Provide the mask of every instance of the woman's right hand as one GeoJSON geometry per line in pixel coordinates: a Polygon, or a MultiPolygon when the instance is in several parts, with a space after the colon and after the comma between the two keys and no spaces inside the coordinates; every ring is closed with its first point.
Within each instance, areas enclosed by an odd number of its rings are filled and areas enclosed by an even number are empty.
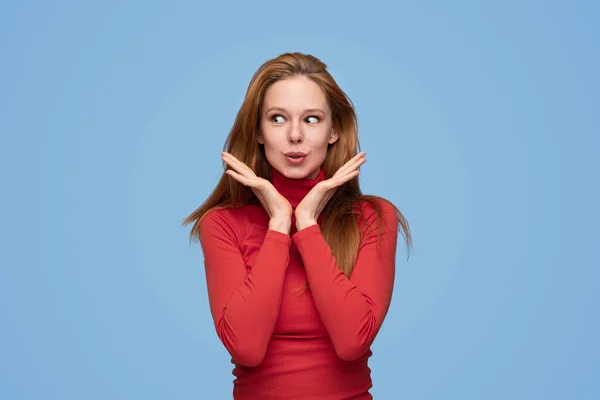
{"type": "Polygon", "coordinates": [[[250,187],[259,200],[269,216],[269,229],[275,230],[289,235],[291,224],[291,219],[293,212],[291,205],[285,197],[281,195],[269,181],[256,175],[252,169],[229,153],[227,152],[222,152],[222,159],[231,168],[226,171],[227,174],[245,186],[250,187]]]}

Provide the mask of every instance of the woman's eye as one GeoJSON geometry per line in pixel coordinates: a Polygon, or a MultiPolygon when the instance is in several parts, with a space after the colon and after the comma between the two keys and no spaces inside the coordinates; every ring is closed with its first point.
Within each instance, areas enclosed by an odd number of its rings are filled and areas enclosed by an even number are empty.
{"type": "Polygon", "coordinates": [[[308,122],[311,123],[315,123],[319,122],[320,119],[318,117],[314,116],[309,116],[307,119],[308,122]]]}
{"type": "Polygon", "coordinates": [[[284,119],[283,118],[281,115],[273,115],[271,118],[272,121],[278,123],[283,122],[284,119]],[[282,120],[277,120],[277,118],[279,118],[282,120]]]}

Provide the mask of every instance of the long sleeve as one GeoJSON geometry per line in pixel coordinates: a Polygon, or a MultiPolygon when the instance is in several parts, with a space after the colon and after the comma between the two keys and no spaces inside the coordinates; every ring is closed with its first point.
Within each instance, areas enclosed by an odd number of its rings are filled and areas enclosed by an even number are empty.
{"type": "Polygon", "coordinates": [[[239,246],[235,228],[229,219],[217,212],[209,212],[201,223],[200,238],[204,260],[210,308],[218,336],[234,360],[239,364],[251,367],[261,363],[272,335],[279,311],[285,274],[289,259],[289,251],[291,243],[291,236],[268,229],[252,270],[248,274],[239,246]]]}
{"type": "Polygon", "coordinates": [[[395,272],[395,261],[398,232],[398,223],[394,208],[387,201],[381,201],[384,223],[378,245],[378,234],[376,214],[372,208],[365,212],[362,228],[364,233],[350,280],[339,268],[328,244],[324,238],[318,225],[312,225],[297,232],[292,238],[302,258],[316,308],[331,339],[338,357],[347,361],[356,360],[368,351],[383,322],[391,302],[395,272]]]}

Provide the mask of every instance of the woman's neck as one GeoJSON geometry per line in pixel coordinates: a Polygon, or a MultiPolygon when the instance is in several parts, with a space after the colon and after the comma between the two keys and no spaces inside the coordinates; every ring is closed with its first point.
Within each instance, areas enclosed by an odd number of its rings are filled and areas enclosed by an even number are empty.
{"type": "Polygon", "coordinates": [[[320,169],[315,179],[306,178],[300,179],[294,179],[286,177],[274,168],[272,168],[272,183],[278,192],[286,198],[294,209],[312,188],[318,183],[324,180],[325,177],[323,168],[320,169]]]}

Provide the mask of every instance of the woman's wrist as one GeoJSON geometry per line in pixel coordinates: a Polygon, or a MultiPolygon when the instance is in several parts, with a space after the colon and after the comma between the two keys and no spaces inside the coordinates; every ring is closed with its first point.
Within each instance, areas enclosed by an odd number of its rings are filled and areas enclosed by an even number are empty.
{"type": "Polygon", "coordinates": [[[291,226],[291,216],[273,216],[269,221],[269,229],[272,230],[283,233],[284,234],[289,235],[291,226]]]}
{"type": "Polygon", "coordinates": [[[312,225],[318,224],[315,218],[308,216],[296,215],[296,225],[297,231],[299,231],[312,225]]]}

